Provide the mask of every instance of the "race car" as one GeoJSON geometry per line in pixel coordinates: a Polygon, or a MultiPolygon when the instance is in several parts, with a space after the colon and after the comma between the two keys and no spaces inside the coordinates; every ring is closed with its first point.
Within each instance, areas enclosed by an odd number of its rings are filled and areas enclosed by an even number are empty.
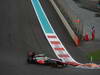
{"type": "Polygon", "coordinates": [[[64,68],[62,67],[71,66],[78,68],[91,69],[100,69],[100,65],[99,65],[92,63],[83,64],[75,62],[63,62],[62,60],[58,59],[52,59],[48,57],[43,54],[37,54],[34,52],[28,52],[27,56],[27,60],[28,64],[38,64],[45,65],[49,65],[53,67],[64,68]]]}
{"type": "Polygon", "coordinates": [[[68,65],[66,64],[65,64],[59,59],[52,59],[48,57],[43,54],[37,54],[33,52],[28,52],[27,58],[27,62],[30,64],[36,64],[49,65],[53,67],[63,68],[64,67],[68,65]]]}

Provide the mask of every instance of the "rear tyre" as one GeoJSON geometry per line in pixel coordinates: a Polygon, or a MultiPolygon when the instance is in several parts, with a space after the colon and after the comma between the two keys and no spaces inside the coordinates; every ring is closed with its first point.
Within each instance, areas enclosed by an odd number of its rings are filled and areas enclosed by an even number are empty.
{"type": "Polygon", "coordinates": [[[28,56],[27,60],[28,64],[32,64],[32,57],[30,56],[28,56]]]}

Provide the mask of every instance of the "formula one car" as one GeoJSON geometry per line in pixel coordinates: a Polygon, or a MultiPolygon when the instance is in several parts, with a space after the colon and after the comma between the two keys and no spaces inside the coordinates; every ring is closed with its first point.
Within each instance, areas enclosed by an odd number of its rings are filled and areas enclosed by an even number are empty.
{"type": "Polygon", "coordinates": [[[28,52],[27,59],[28,64],[38,64],[45,65],[49,65],[53,67],[64,68],[62,67],[71,66],[78,68],[91,69],[100,69],[100,65],[99,65],[92,63],[82,64],[74,62],[63,62],[62,60],[58,59],[52,59],[48,57],[43,54],[37,54],[33,52],[28,52]]]}
{"type": "Polygon", "coordinates": [[[63,67],[67,66],[67,65],[63,63],[60,59],[52,59],[48,57],[43,54],[37,54],[33,52],[28,52],[27,58],[27,62],[30,64],[38,64],[49,65],[53,67],[63,68],[63,67]]]}

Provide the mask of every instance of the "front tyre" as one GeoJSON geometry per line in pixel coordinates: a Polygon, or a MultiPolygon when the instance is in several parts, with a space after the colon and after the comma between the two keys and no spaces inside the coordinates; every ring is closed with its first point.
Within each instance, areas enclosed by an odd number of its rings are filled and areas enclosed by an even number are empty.
{"type": "Polygon", "coordinates": [[[56,64],[58,65],[55,65],[59,68],[62,68],[66,66],[64,65],[56,64]]]}

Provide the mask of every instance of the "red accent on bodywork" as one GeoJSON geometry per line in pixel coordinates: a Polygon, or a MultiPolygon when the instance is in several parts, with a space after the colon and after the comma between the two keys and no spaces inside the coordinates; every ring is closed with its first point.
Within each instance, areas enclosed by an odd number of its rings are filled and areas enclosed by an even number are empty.
{"type": "Polygon", "coordinates": [[[41,64],[45,64],[45,61],[43,60],[37,60],[37,63],[41,64]]]}

